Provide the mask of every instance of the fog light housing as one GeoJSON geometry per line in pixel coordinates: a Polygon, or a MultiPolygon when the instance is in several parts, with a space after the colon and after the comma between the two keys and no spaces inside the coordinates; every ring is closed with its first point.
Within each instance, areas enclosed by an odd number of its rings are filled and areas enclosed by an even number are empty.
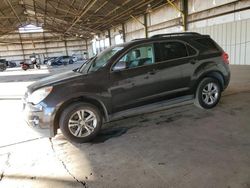
{"type": "Polygon", "coordinates": [[[32,119],[29,120],[30,124],[34,127],[38,126],[40,121],[38,116],[33,116],[32,119]]]}

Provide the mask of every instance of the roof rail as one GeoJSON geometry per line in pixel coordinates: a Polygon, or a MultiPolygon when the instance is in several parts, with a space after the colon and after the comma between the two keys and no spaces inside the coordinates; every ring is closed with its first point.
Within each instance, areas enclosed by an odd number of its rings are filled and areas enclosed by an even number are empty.
{"type": "Polygon", "coordinates": [[[176,33],[172,33],[160,34],[151,36],[150,38],[155,38],[168,37],[183,36],[201,36],[201,34],[194,32],[178,32],[176,33]]]}
{"type": "Polygon", "coordinates": [[[145,40],[147,38],[137,38],[135,39],[130,40],[132,41],[136,41],[145,40]]]}

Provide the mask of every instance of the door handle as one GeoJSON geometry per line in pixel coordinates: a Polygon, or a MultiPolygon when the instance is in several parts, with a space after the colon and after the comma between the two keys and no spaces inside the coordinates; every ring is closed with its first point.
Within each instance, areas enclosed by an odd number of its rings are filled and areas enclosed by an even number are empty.
{"type": "Polygon", "coordinates": [[[197,60],[193,59],[189,61],[191,62],[189,63],[193,64],[197,63],[197,60]]]}
{"type": "Polygon", "coordinates": [[[151,75],[157,74],[155,73],[158,72],[154,69],[148,73],[151,75]]]}

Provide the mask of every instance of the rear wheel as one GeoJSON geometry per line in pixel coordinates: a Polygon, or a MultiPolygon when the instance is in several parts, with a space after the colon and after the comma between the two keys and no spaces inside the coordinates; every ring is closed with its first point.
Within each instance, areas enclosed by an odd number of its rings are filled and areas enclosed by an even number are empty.
{"type": "Polygon", "coordinates": [[[218,81],[219,80],[217,80],[213,78],[207,77],[208,78],[204,78],[199,84],[196,91],[195,104],[199,107],[206,109],[209,109],[215,107],[219,101],[221,96],[221,87],[218,81]]]}
{"type": "Polygon", "coordinates": [[[75,103],[66,108],[61,115],[59,125],[60,123],[60,128],[64,136],[69,140],[73,142],[80,143],[88,142],[92,139],[97,135],[101,128],[102,123],[102,119],[100,111],[94,106],[90,104],[81,102],[82,103],[75,103]]]}

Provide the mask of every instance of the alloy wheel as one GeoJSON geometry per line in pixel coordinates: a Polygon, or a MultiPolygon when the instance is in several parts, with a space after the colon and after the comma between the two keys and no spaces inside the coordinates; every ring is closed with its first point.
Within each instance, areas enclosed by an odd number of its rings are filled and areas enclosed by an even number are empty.
{"type": "Polygon", "coordinates": [[[211,105],[215,103],[218,99],[219,93],[219,89],[217,84],[210,82],[212,83],[209,83],[203,88],[202,93],[202,98],[203,102],[207,104],[207,105],[211,105]]]}
{"type": "Polygon", "coordinates": [[[91,111],[86,109],[82,109],[77,111],[73,114],[72,114],[68,122],[68,126],[70,133],[74,135],[76,137],[80,137],[80,138],[88,136],[93,132],[97,125],[97,118],[95,114],[91,111]]]}

